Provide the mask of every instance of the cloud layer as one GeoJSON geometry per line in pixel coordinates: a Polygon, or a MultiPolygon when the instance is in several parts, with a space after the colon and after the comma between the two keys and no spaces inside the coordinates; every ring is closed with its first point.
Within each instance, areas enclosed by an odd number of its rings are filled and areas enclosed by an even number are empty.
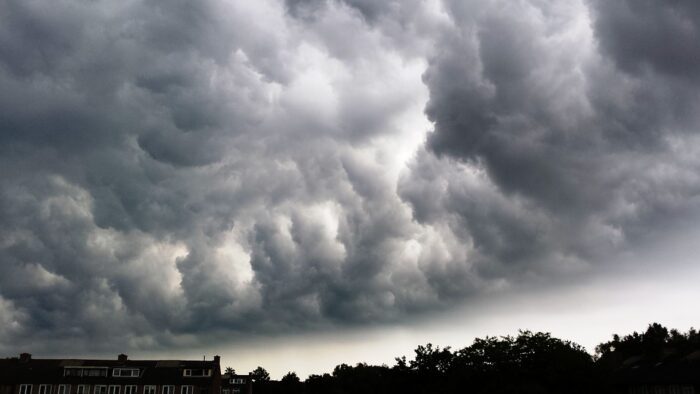
{"type": "Polygon", "coordinates": [[[6,1],[0,7],[0,251],[0,349],[7,352],[31,344],[53,352],[93,348],[97,337],[104,351],[195,345],[215,336],[260,332],[273,334],[393,321],[466,302],[475,295],[546,281],[563,281],[598,272],[609,256],[654,238],[658,226],[677,223],[698,210],[698,48],[700,29],[696,3],[500,1],[220,1],[189,2],[6,1]]]}

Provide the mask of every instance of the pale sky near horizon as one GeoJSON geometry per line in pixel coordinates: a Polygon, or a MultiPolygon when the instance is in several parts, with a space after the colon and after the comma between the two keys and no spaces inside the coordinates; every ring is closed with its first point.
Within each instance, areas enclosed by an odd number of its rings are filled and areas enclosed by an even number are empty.
{"type": "Polygon", "coordinates": [[[162,2],[149,0],[9,0],[0,3],[0,354],[63,357],[109,357],[124,352],[133,357],[199,358],[220,353],[224,363],[244,372],[262,364],[275,378],[292,369],[303,376],[332,370],[337,363],[388,363],[426,342],[460,349],[478,336],[514,334],[519,329],[541,330],[582,344],[589,350],[615,333],[626,334],[656,321],[685,331],[698,322],[700,213],[700,2],[505,0],[219,0],[162,2]]]}

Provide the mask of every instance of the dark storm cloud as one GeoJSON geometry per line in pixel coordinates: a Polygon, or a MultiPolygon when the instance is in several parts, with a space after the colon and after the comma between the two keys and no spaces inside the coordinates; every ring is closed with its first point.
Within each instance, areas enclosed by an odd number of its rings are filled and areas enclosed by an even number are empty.
{"type": "Polygon", "coordinates": [[[532,267],[544,264],[546,268],[586,265],[600,259],[686,209],[697,209],[693,197],[699,192],[693,178],[679,182],[681,175],[696,171],[699,161],[678,155],[679,144],[694,144],[697,127],[698,96],[695,90],[667,76],[693,77],[697,28],[691,16],[696,7],[680,3],[628,2],[599,2],[591,11],[576,3],[532,2],[492,2],[476,7],[476,3],[448,2],[448,10],[456,24],[441,37],[424,78],[431,92],[426,113],[435,124],[435,132],[428,137],[428,147],[437,154],[451,157],[483,171],[499,198],[480,198],[480,190],[457,190],[464,175],[452,175],[419,159],[414,174],[425,179],[427,190],[441,181],[448,186],[436,196],[408,178],[402,194],[412,203],[419,218],[427,222],[444,221],[445,213],[461,217],[457,225],[466,228],[477,249],[486,255],[485,271],[492,271],[505,264],[505,271],[496,271],[497,276],[529,269],[538,276],[546,271],[532,267]],[[586,11],[593,15],[595,32],[587,34],[586,11]],[[662,49],[664,41],[675,42],[662,49]]]}
{"type": "Polygon", "coordinates": [[[286,20],[283,5],[274,2],[126,3],[63,1],[59,2],[3,2],[0,50],[0,105],[2,185],[0,244],[0,311],[4,323],[2,349],[34,343],[48,352],[92,347],[97,336],[105,349],[153,347],[191,343],[191,334],[207,332],[296,330],[328,322],[365,321],[387,315],[395,317],[430,295],[430,286],[415,282],[422,277],[419,268],[394,270],[396,247],[407,241],[410,212],[391,191],[392,182],[374,158],[383,148],[368,144],[372,137],[401,134],[396,122],[409,108],[419,108],[413,93],[420,90],[419,67],[408,68],[394,51],[385,51],[381,36],[367,31],[361,16],[345,8],[327,7],[318,23],[305,26],[286,20]],[[318,32],[330,29],[325,19],[333,19],[355,34],[354,47],[318,32]]]}
{"type": "Polygon", "coordinates": [[[282,333],[330,326],[394,321],[459,303],[475,295],[543,279],[575,277],[592,271],[606,253],[619,252],[650,232],[651,223],[672,222],[696,207],[698,163],[694,140],[698,113],[693,54],[695,28],[692,3],[572,3],[538,2],[322,1],[90,2],[5,1],[0,7],[0,309],[0,350],[33,344],[49,352],[89,350],[98,336],[105,351],[191,345],[235,333],[282,333]],[[625,43],[636,34],[656,43],[682,36],[682,42],[658,51],[625,43]],[[436,127],[422,147],[427,124],[420,118],[427,98],[426,114],[436,127]]]}
{"type": "Polygon", "coordinates": [[[592,1],[595,18],[596,35],[600,41],[601,47],[616,63],[623,70],[634,73],[641,73],[647,70],[653,72],[696,80],[700,74],[700,4],[693,1],[672,1],[661,5],[652,1],[624,1],[614,2],[592,1]]]}

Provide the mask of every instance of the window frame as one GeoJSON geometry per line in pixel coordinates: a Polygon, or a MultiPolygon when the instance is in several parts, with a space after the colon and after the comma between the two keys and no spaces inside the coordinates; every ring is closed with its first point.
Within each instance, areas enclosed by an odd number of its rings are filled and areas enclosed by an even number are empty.
{"type": "Polygon", "coordinates": [[[136,385],[125,385],[124,388],[124,394],[137,394],[138,386],[136,385]]]}
{"type": "Polygon", "coordinates": [[[183,369],[183,377],[211,377],[212,375],[212,369],[204,368],[185,368],[187,369],[183,369]],[[195,371],[201,371],[201,374],[196,374],[192,373],[195,371]]]}
{"type": "Polygon", "coordinates": [[[83,375],[83,368],[81,367],[73,367],[68,366],[64,367],[64,372],[63,376],[66,377],[82,377],[83,375]],[[69,374],[69,371],[75,371],[78,373],[74,374],[69,374]]]}
{"type": "Polygon", "coordinates": [[[109,377],[109,368],[107,367],[91,367],[87,366],[89,367],[81,367],[82,371],[81,377],[109,377]],[[93,371],[97,371],[99,373],[95,374],[94,375],[93,371]]]}
{"type": "Polygon", "coordinates": [[[70,384],[59,384],[57,387],[57,393],[55,394],[70,394],[70,384]],[[63,389],[63,391],[60,390],[63,389]]]}
{"type": "Polygon", "coordinates": [[[193,394],[193,386],[191,385],[181,385],[181,390],[180,394],[193,394]]]}
{"type": "Polygon", "coordinates": [[[89,394],[89,385],[82,384],[78,384],[80,385],[77,385],[76,394],[89,394]]]}
{"type": "Polygon", "coordinates": [[[19,394],[32,394],[32,390],[33,390],[32,386],[34,386],[31,384],[20,384],[19,387],[19,394]],[[22,388],[25,388],[25,391],[23,392],[22,388]]]}
{"type": "Polygon", "coordinates": [[[144,385],[143,388],[143,394],[157,394],[157,385],[144,385]],[[154,391],[149,391],[151,389],[154,391]]]}
{"type": "Polygon", "coordinates": [[[112,376],[115,377],[126,378],[139,377],[140,375],[140,369],[138,368],[113,368],[112,376]],[[129,375],[124,375],[124,371],[125,372],[129,371],[129,375]],[[134,374],[135,371],[135,376],[134,374]]]}
{"type": "Polygon", "coordinates": [[[121,390],[121,385],[109,385],[108,387],[107,394],[120,394],[121,390]]]}
{"type": "Polygon", "coordinates": [[[39,384],[39,387],[38,394],[52,394],[52,385],[50,384],[39,384]]]}
{"type": "Polygon", "coordinates": [[[108,386],[106,385],[94,385],[93,388],[93,394],[108,394],[108,386]],[[100,389],[104,389],[104,392],[99,392],[100,389]]]}
{"type": "Polygon", "coordinates": [[[161,389],[161,394],[175,394],[175,386],[173,385],[163,385],[161,389]]]}

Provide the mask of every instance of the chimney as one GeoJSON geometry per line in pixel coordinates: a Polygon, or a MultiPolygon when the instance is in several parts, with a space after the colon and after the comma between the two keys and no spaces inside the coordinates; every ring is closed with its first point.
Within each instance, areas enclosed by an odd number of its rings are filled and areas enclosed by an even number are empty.
{"type": "Polygon", "coordinates": [[[220,363],[220,357],[219,355],[215,355],[214,358],[214,363],[217,365],[221,364],[220,363]]]}
{"type": "Polygon", "coordinates": [[[117,360],[120,362],[126,362],[128,358],[129,357],[125,354],[119,354],[117,360]]]}
{"type": "Polygon", "coordinates": [[[25,363],[31,360],[31,354],[27,353],[21,353],[19,356],[19,361],[25,363]]]}

